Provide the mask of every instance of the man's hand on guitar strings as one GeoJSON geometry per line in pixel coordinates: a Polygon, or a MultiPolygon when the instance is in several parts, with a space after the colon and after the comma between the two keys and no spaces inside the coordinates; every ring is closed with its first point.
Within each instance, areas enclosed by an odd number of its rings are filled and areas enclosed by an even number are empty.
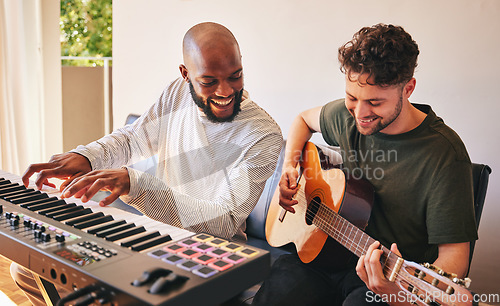
{"type": "MultiPolygon", "coordinates": [[[[397,294],[400,290],[397,284],[388,280],[384,275],[380,259],[383,252],[380,248],[380,242],[376,241],[368,248],[367,253],[359,258],[356,268],[357,274],[370,290],[377,294],[388,294],[392,293],[397,294]]],[[[394,242],[391,246],[391,251],[399,256],[401,256],[396,244],[394,242]]]]}
{"type": "Polygon", "coordinates": [[[298,190],[300,186],[297,184],[298,174],[297,169],[290,167],[283,169],[282,175],[280,179],[279,186],[279,202],[280,206],[287,211],[292,212],[290,213],[295,213],[295,209],[291,206],[298,204],[298,201],[294,197],[298,190]]]}

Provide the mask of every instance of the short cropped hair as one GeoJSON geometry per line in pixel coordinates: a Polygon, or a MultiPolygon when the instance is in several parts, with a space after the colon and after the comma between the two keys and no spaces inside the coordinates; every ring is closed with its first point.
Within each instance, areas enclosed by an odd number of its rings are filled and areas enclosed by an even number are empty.
{"type": "Polygon", "coordinates": [[[382,24],[378,24],[371,27],[365,27],[360,30],[354,35],[352,40],[340,47],[338,51],[338,58],[341,66],[340,69],[352,81],[351,73],[362,74],[368,73],[370,82],[375,82],[369,85],[389,86],[408,82],[413,76],[417,63],[417,59],[419,52],[418,45],[406,31],[400,26],[382,24]]]}

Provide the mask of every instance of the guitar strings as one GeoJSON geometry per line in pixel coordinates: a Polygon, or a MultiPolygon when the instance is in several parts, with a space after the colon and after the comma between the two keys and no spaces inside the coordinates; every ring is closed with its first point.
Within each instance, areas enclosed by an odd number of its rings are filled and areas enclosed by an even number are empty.
{"type": "MultiPolygon", "coordinates": [[[[337,237],[336,240],[340,237],[344,238],[344,241],[350,242],[350,247],[354,246],[355,251],[352,248],[345,246],[359,257],[359,254],[366,254],[366,245],[376,241],[325,204],[312,199],[311,203],[319,205],[318,210],[315,215],[319,215],[324,218],[314,218],[314,213],[307,209],[308,205],[295,206],[297,212],[304,214],[306,218],[311,217],[320,225],[327,227],[328,230],[334,231],[337,237]],[[346,226],[350,233],[346,234],[340,230],[346,226]],[[354,238],[357,236],[357,232],[361,233],[361,238],[356,242],[354,238]],[[359,242],[365,241],[365,247],[361,247],[359,242]],[[353,230],[357,231],[352,239],[351,234],[353,230]],[[342,223],[341,227],[338,226],[341,222],[342,223]],[[337,223],[337,226],[333,224],[337,223]]],[[[382,245],[380,246],[386,257],[385,261],[382,265],[382,272],[388,277],[394,270],[395,265],[400,256],[394,253],[389,249],[382,245]]],[[[429,292],[427,288],[421,286],[417,283],[410,281],[400,273],[401,267],[395,274],[396,279],[400,279],[401,285],[404,283],[407,285],[411,284],[414,288],[418,288],[417,292],[429,292]]],[[[307,203],[305,193],[301,188],[297,194],[299,202],[307,203]]],[[[404,288],[404,290],[411,294],[415,295],[417,293],[411,292],[404,288]]]]}
{"type": "MultiPolygon", "coordinates": [[[[324,226],[328,230],[333,231],[332,238],[350,243],[350,247],[343,245],[358,256],[366,254],[366,246],[370,240],[375,241],[375,240],[347,220],[338,213],[320,201],[317,201],[313,198],[310,203],[319,205],[316,213],[309,211],[304,189],[303,188],[299,188],[296,198],[300,202],[307,204],[305,205],[296,205],[295,207],[296,213],[300,213],[308,219],[314,220],[313,224],[317,227],[321,229],[317,224],[324,226]],[[347,226],[347,230],[351,230],[348,235],[340,230],[347,226]],[[361,232],[361,236],[357,243],[354,239],[357,237],[357,232],[361,232]],[[360,242],[365,241],[365,248],[361,247],[360,242]],[[353,238],[350,237],[353,230],[355,230],[355,234],[353,238]],[[313,218],[318,214],[324,218],[313,218]],[[337,222],[337,226],[333,225],[337,222]]],[[[389,249],[382,245],[380,247],[386,256],[385,262],[382,265],[382,270],[385,276],[391,275],[394,269],[396,263],[400,256],[394,253],[389,249]]],[[[428,292],[426,289],[413,282],[408,282],[410,281],[399,272],[401,268],[395,273],[395,277],[401,282],[400,286],[404,283],[409,284],[420,289],[418,291],[428,292]]],[[[405,288],[403,289],[409,293],[414,294],[405,288]]],[[[337,241],[341,244],[345,244],[339,241],[337,241]]]]}
{"type": "MultiPolygon", "coordinates": [[[[330,222],[323,220],[314,219],[319,223],[331,231],[333,230],[337,237],[342,237],[338,239],[345,238],[342,240],[349,242],[351,247],[354,246],[354,251],[350,247],[344,246],[360,257],[362,255],[366,254],[366,246],[371,239],[374,243],[375,240],[345,219],[332,209],[328,207],[323,203],[312,199],[310,203],[318,204],[319,208],[316,214],[327,215],[325,219],[328,218],[330,222]],[[357,243],[350,235],[345,234],[333,224],[337,221],[337,223],[342,223],[342,227],[347,226],[351,233],[353,229],[361,233],[361,237],[357,243]],[[361,247],[359,242],[365,241],[365,247],[361,247]]],[[[388,272],[388,274],[392,273],[394,266],[399,256],[393,253],[384,246],[380,245],[382,250],[386,256],[385,262],[382,263],[383,271],[388,272]],[[392,257],[396,255],[396,259],[392,257]],[[387,265],[388,262],[391,265],[387,265]]],[[[296,213],[299,212],[308,218],[315,219],[313,213],[308,209],[307,206],[295,206],[296,213]]],[[[295,198],[300,202],[307,203],[304,190],[300,189],[295,198]]],[[[397,276],[400,273],[396,273],[397,276]]],[[[332,238],[337,239],[332,236],[332,238]]]]}

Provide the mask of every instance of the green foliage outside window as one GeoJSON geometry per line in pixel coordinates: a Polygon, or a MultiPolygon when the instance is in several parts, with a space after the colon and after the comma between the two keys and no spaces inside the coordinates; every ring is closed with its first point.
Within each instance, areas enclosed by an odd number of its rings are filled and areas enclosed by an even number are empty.
{"type": "MultiPolygon", "coordinates": [[[[92,57],[112,57],[112,0],[61,0],[60,26],[61,32],[61,56],[67,56],[92,57]]],[[[63,60],[61,64],[71,66],[103,66],[103,60],[63,60]]]]}

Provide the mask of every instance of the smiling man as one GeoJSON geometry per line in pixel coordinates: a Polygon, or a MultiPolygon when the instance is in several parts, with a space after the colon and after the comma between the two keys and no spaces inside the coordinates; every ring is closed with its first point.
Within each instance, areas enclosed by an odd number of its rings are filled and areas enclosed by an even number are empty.
{"type": "MultiPolygon", "coordinates": [[[[243,88],[243,71],[239,46],[232,33],[222,25],[208,22],[196,25],[186,33],[183,42],[184,63],[180,65],[181,77],[169,84],[155,104],[135,122],[85,146],[80,146],[73,151],[53,156],[49,162],[30,165],[23,176],[25,186],[34,173],[39,173],[35,183],[40,188],[44,185],[51,185],[47,179],[55,177],[65,180],[61,187],[63,197],[80,196],[84,202],[91,198],[102,188],[112,193],[99,203],[103,206],[110,204],[120,196],[122,200],[153,219],[196,232],[204,232],[228,239],[246,240],[245,228],[246,220],[258,200],[267,180],[275,169],[282,142],[281,129],[268,114],[249,98],[248,94],[243,88]],[[154,176],[127,166],[155,155],[159,156],[154,176]]],[[[29,297],[34,304],[44,304],[34,282],[24,281],[27,273],[13,267],[12,272],[17,283],[26,291],[32,292],[29,297]]]]}
{"type": "Polygon", "coordinates": [[[241,61],[241,56],[239,48],[230,32],[220,31],[213,35],[207,35],[210,29],[206,27],[194,27],[187,34],[184,39],[183,46],[184,65],[180,65],[181,75],[188,82],[193,100],[203,111],[209,119],[215,122],[231,121],[237,114],[240,110],[240,106],[243,93],[243,71],[241,61]]]}
{"type": "MultiPolygon", "coordinates": [[[[303,112],[292,122],[287,143],[282,175],[279,185],[281,206],[291,213],[295,212],[298,173],[296,167],[303,147],[314,132],[320,132],[327,144],[340,147],[346,175],[362,177],[373,185],[375,192],[374,202],[366,233],[377,240],[360,259],[345,265],[345,269],[328,271],[320,267],[303,264],[296,255],[284,255],[275,262],[269,279],[265,281],[254,300],[255,305],[362,305],[383,300],[374,298],[374,293],[384,296],[398,297],[390,303],[405,304],[411,302],[395,283],[387,280],[382,272],[380,243],[409,261],[433,263],[444,270],[462,277],[466,274],[468,266],[469,242],[477,238],[473,209],[471,163],[464,145],[456,133],[439,118],[428,105],[416,104],[409,101],[417,83],[413,76],[419,52],[417,44],[401,26],[379,24],[374,26],[362,28],[352,39],[339,49],[338,57],[346,80],[345,98],[303,112]]],[[[335,254],[330,254],[332,262],[336,260],[335,254]]]]}
{"type": "Polygon", "coordinates": [[[30,165],[23,176],[23,180],[27,185],[29,177],[38,172],[36,183],[39,188],[48,183],[48,177],[58,177],[66,180],[61,186],[63,197],[79,196],[85,201],[93,197],[97,191],[103,189],[111,191],[110,195],[101,201],[101,205],[108,205],[120,196],[129,204],[152,218],[183,228],[210,233],[221,237],[245,239],[245,220],[255,204],[276,164],[282,141],[280,128],[268,114],[249,99],[248,94],[243,88],[243,71],[239,46],[232,33],[222,25],[207,22],[196,25],[186,33],[183,42],[184,63],[179,66],[181,77],[174,81],[165,89],[157,102],[135,122],[85,146],[81,146],[70,152],[54,156],[48,163],[30,165]],[[125,166],[158,153],[158,165],[155,176],[125,166]]]}

